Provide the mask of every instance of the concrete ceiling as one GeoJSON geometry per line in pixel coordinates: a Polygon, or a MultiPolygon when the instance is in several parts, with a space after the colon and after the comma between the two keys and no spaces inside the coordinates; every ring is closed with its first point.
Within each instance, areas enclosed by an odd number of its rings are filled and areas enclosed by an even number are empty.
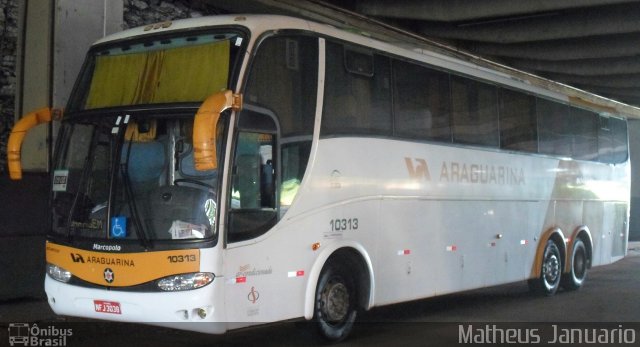
{"type": "Polygon", "coordinates": [[[640,1],[620,0],[542,0],[534,1],[488,0],[479,1],[467,0],[397,0],[393,1],[373,0],[357,0],[348,5],[352,11],[396,24],[426,36],[443,40],[455,46],[516,68],[536,74],[627,103],[640,105],[640,1]]]}
{"type": "Polygon", "coordinates": [[[318,12],[330,17],[330,12],[342,13],[391,25],[475,55],[625,103],[640,107],[640,0],[543,0],[531,1],[497,0],[328,0],[321,1],[265,0],[232,1],[228,0],[199,0],[223,11],[232,13],[245,12],[292,13],[318,20],[318,12]],[[291,11],[292,6],[300,10],[291,11]]]}

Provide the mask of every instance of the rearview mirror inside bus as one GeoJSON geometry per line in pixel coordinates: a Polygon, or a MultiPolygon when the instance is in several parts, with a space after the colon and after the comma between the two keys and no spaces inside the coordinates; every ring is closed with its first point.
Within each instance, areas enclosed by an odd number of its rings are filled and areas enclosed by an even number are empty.
{"type": "Polygon", "coordinates": [[[230,108],[236,111],[240,110],[242,106],[242,96],[238,94],[234,94],[229,90],[225,90],[214,94],[208,97],[201,105],[194,119],[193,137],[194,157],[194,164],[197,171],[213,170],[217,168],[216,141],[217,127],[218,120],[222,112],[230,108]]]}

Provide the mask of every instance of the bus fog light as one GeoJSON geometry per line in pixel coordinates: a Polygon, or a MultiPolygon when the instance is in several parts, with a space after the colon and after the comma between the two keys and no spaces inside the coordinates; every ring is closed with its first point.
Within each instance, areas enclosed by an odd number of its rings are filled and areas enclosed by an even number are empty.
{"type": "Polygon", "coordinates": [[[205,319],[207,315],[207,313],[205,309],[201,308],[200,308],[198,309],[197,310],[197,314],[201,319],[205,319]]]}
{"type": "Polygon", "coordinates": [[[46,267],[47,273],[49,276],[56,280],[64,283],[68,283],[70,280],[72,276],[71,272],[68,271],[56,265],[50,264],[48,263],[46,267]]]}
{"type": "Polygon", "coordinates": [[[203,287],[212,282],[215,277],[215,275],[211,273],[190,273],[188,274],[172,275],[158,280],[157,284],[160,289],[164,291],[181,291],[195,289],[203,287]]]}

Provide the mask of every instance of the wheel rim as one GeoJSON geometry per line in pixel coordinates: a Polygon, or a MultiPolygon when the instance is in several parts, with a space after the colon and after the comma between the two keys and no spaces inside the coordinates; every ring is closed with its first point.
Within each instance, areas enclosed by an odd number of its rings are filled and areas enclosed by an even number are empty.
{"type": "Polygon", "coordinates": [[[349,307],[349,296],[348,289],[345,284],[337,281],[330,281],[324,288],[320,296],[321,303],[320,307],[324,317],[329,322],[335,323],[344,320],[348,313],[349,307]]]}
{"type": "Polygon", "coordinates": [[[556,254],[550,253],[545,259],[543,266],[543,275],[546,287],[550,289],[554,287],[557,283],[559,278],[560,270],[560,262],[556,254]]]}

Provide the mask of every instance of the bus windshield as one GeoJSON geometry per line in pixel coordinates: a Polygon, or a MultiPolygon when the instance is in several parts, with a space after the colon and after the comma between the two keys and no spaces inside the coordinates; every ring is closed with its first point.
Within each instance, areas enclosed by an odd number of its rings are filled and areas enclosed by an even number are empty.
{"type": "MultiPolygon", "coordinates": [[[[218,170],[198,171],[194,168],[192,137],[193,117],[118,116],[92,117],[63,123],[53,182],[54,233],[79,238],[129,240],[138,240],[146,246],[154,240],[208,239],[216,235],[215,225],[218,187],[218,170]]],[[[220,125],[219,130],[221,139],[224,126],[220,125]]]]}
{"type": "MultiPolygon", "coordinates": [[[[92,50],[69,103],[59,135],[54,166],[53,191],[53,235],[90,239],[137,240],[146,248],[157,240],[206,240],[216,236],[215,224],[218,192],[218,173],[216,169],[201,171],[194,167],[193,133],[194,117],[199,105],[212,94],[231,88],[243,37],[239,31],[213,31],[129,40],[98,46],[92,50]]],[[[222,116],[217,127],[219,148],[225,125],[222,116]]]]}
{"type": "Polygon", "coordinates": [[[141,39],[96,47],[90,52],[87,64],[71,99],[66,113],[112,107],[201,102],[214,93],[228,89],[238,54],[244,40],[240,32],[217,31],[206,33],[167,37],[141,39]]]}

